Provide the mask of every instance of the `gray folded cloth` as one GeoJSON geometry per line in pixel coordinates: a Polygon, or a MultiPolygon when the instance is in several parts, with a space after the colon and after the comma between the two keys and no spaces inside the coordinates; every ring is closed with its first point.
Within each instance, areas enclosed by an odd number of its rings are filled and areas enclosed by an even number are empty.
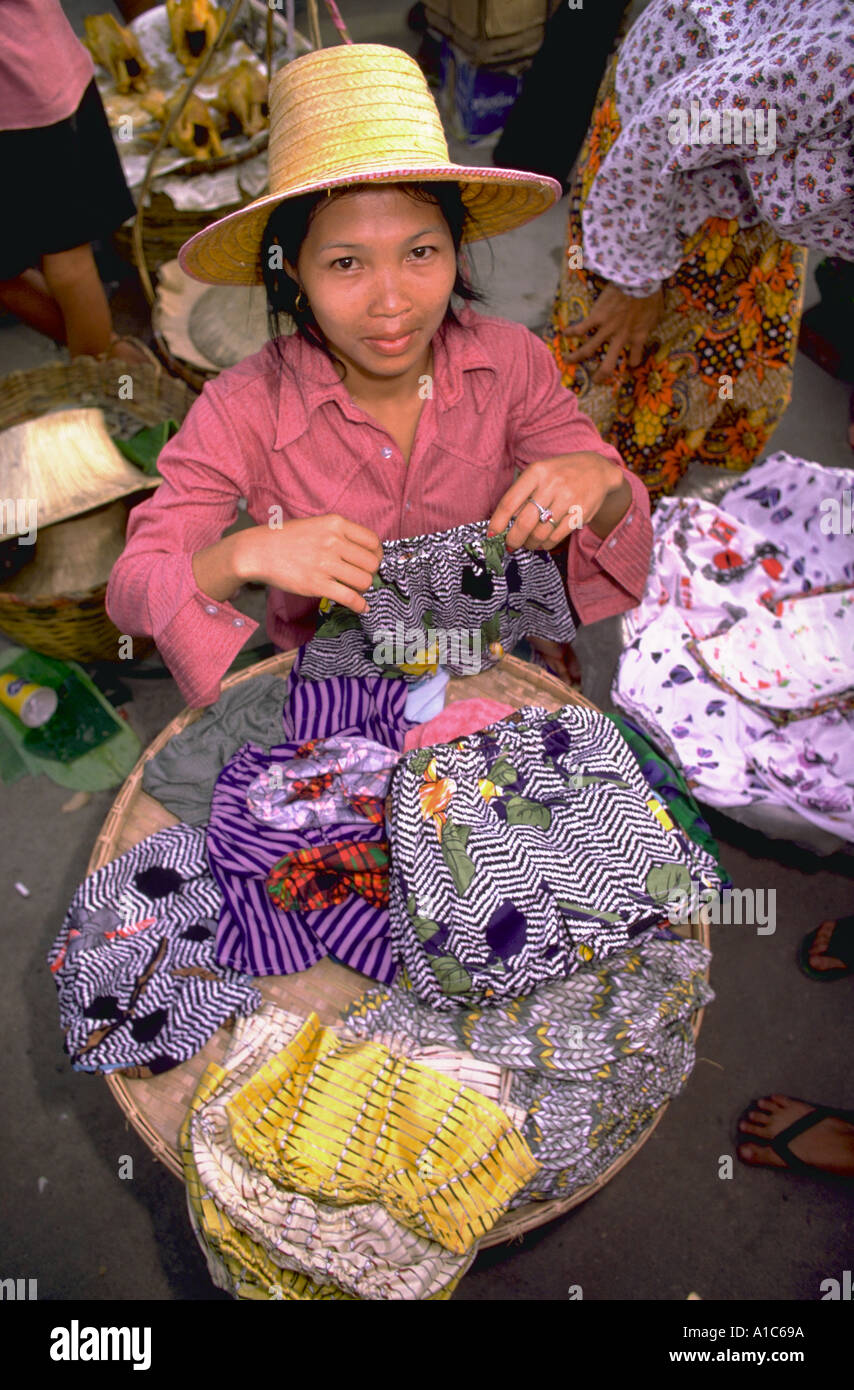
{"type": "Polygon", "coordinates": [[[267,749],[285,741],[282,717],[286,691],[286,679],[270,675],[245,681],[224,692],[216,703],[208,708],[201,718],[177,735],[144,766],[143,788],[187,824],[202,825],[208,821],[215,782],[224,766],[243,745],[251,741],[267,749]]]}

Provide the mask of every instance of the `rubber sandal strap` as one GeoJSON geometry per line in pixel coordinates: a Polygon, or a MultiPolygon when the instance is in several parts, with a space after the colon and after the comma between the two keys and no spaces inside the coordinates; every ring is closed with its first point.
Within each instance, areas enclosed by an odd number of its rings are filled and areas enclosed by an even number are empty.
{"type": "Polygon", "coordinates": [[[827,956],[839,959],[849,968],[854,967],[854,914],[837,920],[827,947],[823,953],[827,956]]]}
{"type": "Polygon", "coordinates": [[[801,970],[808,978],[821,982],[831,982],[837,980],[854,972],[854,915],[838,919],[829,942],[823,954],[844,961],[842,966],[820,971],[809,964],[809,957],[814,948],[818,929],[810,933],[802,939],[798,952],[798,963],[801,970]]]}
{"type": "Polygon", "coordinates": [[[791,1152],[789,1146],[790,1142],[825,1119],[840,1114],[825,1106],[816,1106],[813,1110],[795,1121],[779,1134],[767,1140],[768,1144],[792,1171],[813,1176],[822,1170],[811,1164],[807,1163],[791,1152]]]}

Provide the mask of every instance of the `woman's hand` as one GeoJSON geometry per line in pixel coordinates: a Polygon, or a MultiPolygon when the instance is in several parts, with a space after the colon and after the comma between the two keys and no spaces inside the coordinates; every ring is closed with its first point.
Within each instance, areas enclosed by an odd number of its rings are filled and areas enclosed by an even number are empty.
{"type": "Polygon", "coordinates": [[[610,344],[602,362],[592,378],[595,383],[601,383],[615,371],[621,351],[629,350],[629,367],[635,367],[640,364],[648,337],[663,315],[664,299],[661,287],[648,297],[638,298],[627,295],[610,283],[599,295],[587,318],[572,326],[573,336],[580,337],[594,329],[594,335],[582,346],[564,357],[568,363],[580,362],[592,356],[605,341],[610,344]]]}
{"type": "Polygon", "coordinates": [[[243,579],[263,583],[290,593],[338,602],[359,615],[368,609],[362,594],[370,588],[382,558],[382,544],[374,532],[337,514],[287,521],[279,528],[260,526],[239,534],[247,536],[240,563],[243,579]]]}
{"type": "Polygon", "coordinates": [[[235,532],[192,556],[192,565],[196,584],[203,593],[218,601],[228,600],[244,582],[258,582],[302,596],[335,600],[360,615],[368,606],[361,593],[369,589],[382,557],[381,541],[373,532],[336,514],[285,522],[280,528],[257,526],[235,532]]]}
{"type": "Polygon", "coordinates": [[[521,548],[551,550],[582,525],[591,524],[598,535],[606,536],[627,511],[631,501],[631,487],[620,466],[593,452],[580,452],[537,462],[528,466],[503,496],[491,518],[490,534],[501,532],[515,515],[516,519],[507,537],[507,545],[510,550],[521,548]],[[541,521],[535,502],[552,513],[553,521],[541,521]]]}

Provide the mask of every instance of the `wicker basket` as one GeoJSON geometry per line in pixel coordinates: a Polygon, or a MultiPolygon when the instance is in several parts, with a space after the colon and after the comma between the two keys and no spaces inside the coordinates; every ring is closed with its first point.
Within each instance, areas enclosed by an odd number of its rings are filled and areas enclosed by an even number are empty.
{"type": "MultiPolygon", "coordinates": [[[[171,377],[158,366],[148,364],[132,365],[80,356],[69,364],[57,364],[13,373],[0,382],[0,429],[9,428],[59,408],[89,406],[117,409],[139,420],[140,427],[155,424],[167,417],[182,422],[195,398],[186,384],[171,377]],[[117,376],[123,372],[131,373],[134,399],[117,399],[117,376]]],[[[106,582],[102,582],[91,588],[71,593],[50,593],[25,597],[9,592],[0,592],[0,629],[15,642],[55,658],[84,661],[117,659],[119,634],[105,611],[106,582]]],[[[136,655],[151,649],[151,641],[135,640],[136,655]]]]}
{"type": "MultiPolygon", "coordinates": [[[[182,1176],[177,1134],[202,1074],[210,1062],[223,1062],[229,1035],[223,1027],[194,1058],[159,1076],[141,1081],[110,1073],[105,1079],[123,1112],[151,1150],[177,1176],[182,1176]]],[[[142,790],[143,766],[176,735],[196,720],[203,711],[186,709],[152,742],[125,783],[107,817],[92,852],[87,872],[92,873],[153,833],[177,822],[177,818],[142,790]]],[[[332,1025],[351,1002],[375,982],[326,958],[306,971],[288,977],[266,977],[256,981],[265,998],[300,1015],[315,1011],[323,1022],[332,1025]]],[[[450,680],[445,703],[479,696],[498,700],[516,707],[532,703],[555,710],[570,702],[592,708],[589,701],[542,670],[508,656],[495,668],[480,675],[450,680]]],[[[565,1199],[531,1203],[503,1217],[481,1242],[481,1248],[508,1241],[563,1214],[598,1191],[640,1150],[666,1110],[666,1104],[634,1145],[593,1182],[565,1199]]],[[[286,675],[294,659],[294,652],[276,656],[226,680],[229,688],[261,674],[286,675]]],[[[684,932],[709,945],[708,925],[685,927],[684,932]]],[[[699,1033],[703,1010],[698,1011],[694,1020],[695,1039],[699,1033]]]]}

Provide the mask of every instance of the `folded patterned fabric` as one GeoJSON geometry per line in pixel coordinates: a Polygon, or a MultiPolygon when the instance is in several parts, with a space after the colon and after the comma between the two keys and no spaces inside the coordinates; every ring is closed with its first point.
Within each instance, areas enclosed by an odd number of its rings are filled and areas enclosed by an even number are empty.
{"type": "Polygon", "coordinates": [[[521,549],[511,555],[505,547],[509,528],[494,537],[487,537],[488,521],[464,524],[444,532],[383,542],[383,558],[370,590],[364,594],[369,608],[361,616],[338,604],[328,605],[313,639],[303,651],[301,678],[312,680],[335,674],[400,677],[412,682],[440,666],[458,675],[473,674],[495,665],[521,638],[530,635],[566,642],[576,635],[564,585],[554,559],[546,552],[521,549]]]}
{"type": "Polygon", "coordinates": [[[380,823],[384,816],[383,805],[392,771],[398,760],[398,753],[384,745],[356,736],[311,740],[297,751],[293,759],[261,773],[250,786],[247,793],[247,803],[252,814],[258,820],[285,830],[363,820],[380,823]]]}
{"type": "MultiPolygon", "coordinates": [[[[223,1065],[210,1065],[197,1090],[181,1138],[191,1217],[216,1283],[238,1297],[322,1298],[347,1296],[362,1299],[447,1299],[476,1254],[476,1243],[464,1254],[455,1254],[396,1220],[377,1200],[338,1207],[286,1189],[270,1175],[251,1166],[234,1144],[226,1106],[262,1065],[291,1041],[304,1020],[267,1002],[251,1019],[238,1022],[223,1065]]],[[[491,1093],[496,1102],[508,1089],[510,1074],[459,1049],[415,1048],[412,1055],[426,1066],[491,1093]]]]}
{"type": "Polygon", "coordinates": [[[468,1048],[474,1057],[497,1064],[511,1073],[510,1101],[527,1112],[522,1131],[541,1170],[511,1201],[512,1208],[535,1199],[566,1197],[597,1179],[641,1137],[661,1106],[684,1087],[695,1061],[692,1014],[715,998],[705,979],[711,953],[698,942],[682,940],[669,931],[656,930],[595,967],[584,967],[569,978],[548,982],[523,998],[502,1001],[491,1008],[440,1012],[418,1002],[411,991],[398,988],[368,991],[345,1012],[344,1023],[349,1032],[367,1038],[395,1033],[400,1048],[435,1046],[468,1048]]]}
{"type": "Polygon", "coordinates": [[[398,1221],[461,1256],[496,1223],[514,1196],[538,1171],[527,1146],[501,1109],[477,1092],[406,1058],[396,1057],[380,1043],[343,1039],[311,1015],[284,1049],[268,1061],[226,1104],[233,1141],[249,1163],[288,1189],[338,1204],[378,1200],[398,1221]]]}
{"type": "Polygon", "coordinates": [[[398,969],[391,945],[388,907],[378,907],[356,894],[316,910],[286,910],[275,905],[265,886],[273,867],[287,855],[333,842],[384,844],[388,838],[385,827],[345,809],[339,823],[288,830],[255,820],[247,808],[248,788],[264,773],[275,777],[286,768],[302,745],[289,742],[267,751],[248,743],[223,771],[216,785],[207,832],[209,866],[223,893],[215,951],[220,962],[259,975],[285,975],[306,969],[328,954],[364,974],[387,984],[398,969]]]}
{"type": "Polygon", "coordinates": [[[354,841],[315,846],[292,852],[274,865],[267,880],[267,891],[279,908],[311,911],[343,902],[354,892],[377,907],[387,907],[389,894],[388,881],[389,852],[387,844],[354,841]]]}
{"type": "Polygon", "coordinates": [[[830,467],[779,451],[758,462],[732,485],[720,500],[729,517],[758,529],[781,547],[789,563],[780,581],[787,593],[799,589],[805,593],[836,583],[854,584],[854,551],[850,539],[850,529],[842,524],[854,490],[854,469],[830,467]]]}
{"type": "Polygon", "coordinates": [[[419,725],[406,735],[405,750],[447,742],[464,735],[478,731],[513,712],[514,707],[487,698],[475,698],[467,700],[455,701],[426,723],[419,725]]]}
{"type": "Polygon", "coordinates": [[[631,752],[613,723],[597,711],[569,704],[555,713],[528,707],[468,738],[405,754],[394,777],[391,794],[391,930],[394,949],[418,998],[438,1009],[488,1004],[521,994],[625,948],[633,936],[661,922],[691,884],[718,887],[715,861],[676,826],[648,787],[631,752]]]}
{"type": "Polygon", "coordinates": [[[212,1064],[202,1077],[182,1126],[180,1140],[183,1173],[191,1226],[205,1256],[213,1284],[239,1299],[290,1301],[350,1301],[352,1297],[335,1284],[317,1281],[296,1270],[283,1268],[272,1259],[268,1251],[233,1222],[224,1207],[217,1202],[206,1184],[212,1174],[207,1166],[203,1179],[197,1166],[193,1142],[204,1106],[214,1100],[226,1074],[212,1064]]]}
{"type": "Polygon", "coordinates": [[[159,1074],[194,1056],[225,1021],[254,1012],[262,997],[247,977],[216,963],[213,939],[222,898],[207,866],[204,831],[181,824],[157,832],[87,878],[78,888],[47,958],[58,989],[61,1024],[66,1034],[65,1047],[76,1069],[146,1076],[159,1074]]]}
{"type": "Polygon", "coordinates": [[[626,619],[630,644],[623,653],[612,691],[613,702],[635,719],[681,770],[698,799],[776,837],[792,838],[827,853],[854,839],[854,721],[843,668],[852,659],[844,603],[835,619],[835,598],[818,591],[854,586],[854,549],[843,525],[846,502],[854,488],[854,470],[825,467],[778,451],[755,466],[723,494],[719,508],[695,499],[665,499],[655,511],[653,560],[646,598],[626,619]],[[819,626],[811,631],[809,612],[818,603],[819,626]],[[828,688],[828,676],[842,677],[828,688]]]}
{"type": "MultiPolygon", "coordinates": [[[[312,815],[287,829],[257,820],[247,810],[248,791],[266,778],[268,785],[284,787],[293,760],[310,756],[305,747],[314,741],[337,737],[342,745],[359,739],[384,748],[389,762],[402,750],[405,735],[411,726],[404,713],[407,687],[402,681],[340,677],[315,682],[300,680],[301,651],[289,673],[282,728],[288,741],[268,750],[248,742],[222,771],[214,791],[207,834],[208,861],[223,895],[216,946],[219,961],[255,975],[288,974],[306,969],[329,953],[354,969],[387,984],[397,971],[390,941],[388,912],[351,893],[344,902],[313,912],[287,912],[276,907],[266,891],[266,880],[273,866],[288,853],[333,840],[382,842],[387,838],[377,802],[333,806],[342,819],[319,823],[312,815]]],[[[323,798],[291,804],[319,808],[323,798]]]]}
{"type": "Polygon", "coordinates": [[[303,744],[314,738],[324,739],[339,734],[343,737],[358,736],[397,751],[402,751],[405,735],[413,725],[406,715],[408,687],[404,680],[385,679],[375,668],[358,679],[351,675],[324,675],[304,679],[303,668],[308,647],[299,648],[288,676],[282,720],[285,740],[303,744]]]}
{"type": "Polygon", "coordinates": [[[760,609],[713,636],[688,644],[701,665],[723,689],[763,712],[776,723],[786,723],[818,714],[829,708],[854,707],[854,586],[838,587],[775,601],[772,611],[760,609]]]}

